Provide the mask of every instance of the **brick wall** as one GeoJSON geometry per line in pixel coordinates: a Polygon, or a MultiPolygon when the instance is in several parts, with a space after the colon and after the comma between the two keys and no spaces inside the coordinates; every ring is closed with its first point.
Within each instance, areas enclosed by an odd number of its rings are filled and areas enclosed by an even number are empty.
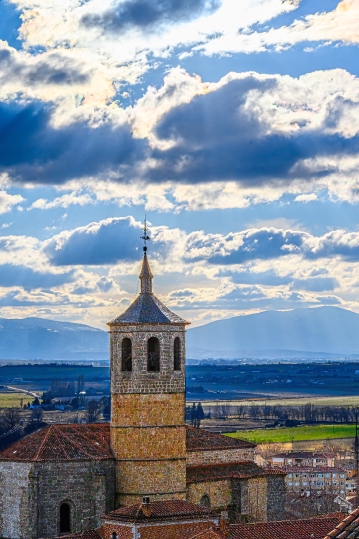
{"type": "Polygon", "coordinates": [[[243,461],[254,461],[254,449],[246,448],[240,449],[214,450],[210,451],[191,451],[187,452],[187,463],[189,466],[205,464],[210,464],[227,463],[243,461]]]}

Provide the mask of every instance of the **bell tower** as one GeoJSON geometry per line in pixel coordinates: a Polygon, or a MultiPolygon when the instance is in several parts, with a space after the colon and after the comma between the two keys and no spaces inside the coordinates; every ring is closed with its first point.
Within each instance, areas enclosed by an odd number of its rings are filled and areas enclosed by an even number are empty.
{"type": "Polygon", "coordinates": [[[112,410],[111,417],[111,444],[116,460],[116,507],[142,502],[143,497],[150,496],[152,500],[186,499],[186,441],[185,418],[185,333],[187,322],[169,310],[152,292],[152,282],[153,276],[147,256],[147,227],[145,221],[144,232],[144,251],[141,271],[139,277],[141,284],[141,292],[127,310],[108,324],[110,332],[111,380],[112,410]]]}

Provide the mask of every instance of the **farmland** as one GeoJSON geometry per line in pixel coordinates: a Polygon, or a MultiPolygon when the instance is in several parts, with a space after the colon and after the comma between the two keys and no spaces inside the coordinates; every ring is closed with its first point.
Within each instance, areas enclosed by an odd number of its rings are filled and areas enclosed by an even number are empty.
{"type": "Polygon", "coordinates": [[[355,425],[316,425],[314,426],[303,426],[292,428],[285,428],[249,430],[248,431],[242,430],[239,432],[226,434],[230,437],[244,439],[258,444],[281,443],[314,440],[321,440],[347,438],[354,437],[355,433],[355,425]]]}

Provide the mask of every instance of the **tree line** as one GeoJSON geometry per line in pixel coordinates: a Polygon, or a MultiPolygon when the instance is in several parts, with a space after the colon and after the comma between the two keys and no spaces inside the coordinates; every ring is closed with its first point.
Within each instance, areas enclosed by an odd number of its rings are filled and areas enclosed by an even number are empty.
{"type": "Polygon", "coordinates": [[[340,423],[354,423],[356,420],[356,410],[354,407],[342,406],[320,405],[309,403],[302,405],[272,405],[268,404],[242,405],[234,405],[223,403],[217,403],[206,407],[206,415],[213,418],[225,420],[231,417],[241,420],[250,419],[250,420],[285,421],[291,420],[300,422],[313,423],[317,422],[340,423]]]}

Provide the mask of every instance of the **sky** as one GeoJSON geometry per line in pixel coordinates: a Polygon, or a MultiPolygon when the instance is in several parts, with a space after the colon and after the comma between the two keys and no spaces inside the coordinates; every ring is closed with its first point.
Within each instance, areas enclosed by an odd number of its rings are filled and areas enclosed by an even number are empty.
{"type": "Polygon", "coordinates": [[[272,309],[279,310],[330,305],[359,312],[359,0],[75,0],[0,0],[0,318],[20,318],[31,316],[84,323],[104,329],[107,321],[120,314],[136,298],[142,253],[141,228],[146,214],[150,232],[149,253],[156,295],[170,308],[195,326],[215,320],[272,309]]]}

